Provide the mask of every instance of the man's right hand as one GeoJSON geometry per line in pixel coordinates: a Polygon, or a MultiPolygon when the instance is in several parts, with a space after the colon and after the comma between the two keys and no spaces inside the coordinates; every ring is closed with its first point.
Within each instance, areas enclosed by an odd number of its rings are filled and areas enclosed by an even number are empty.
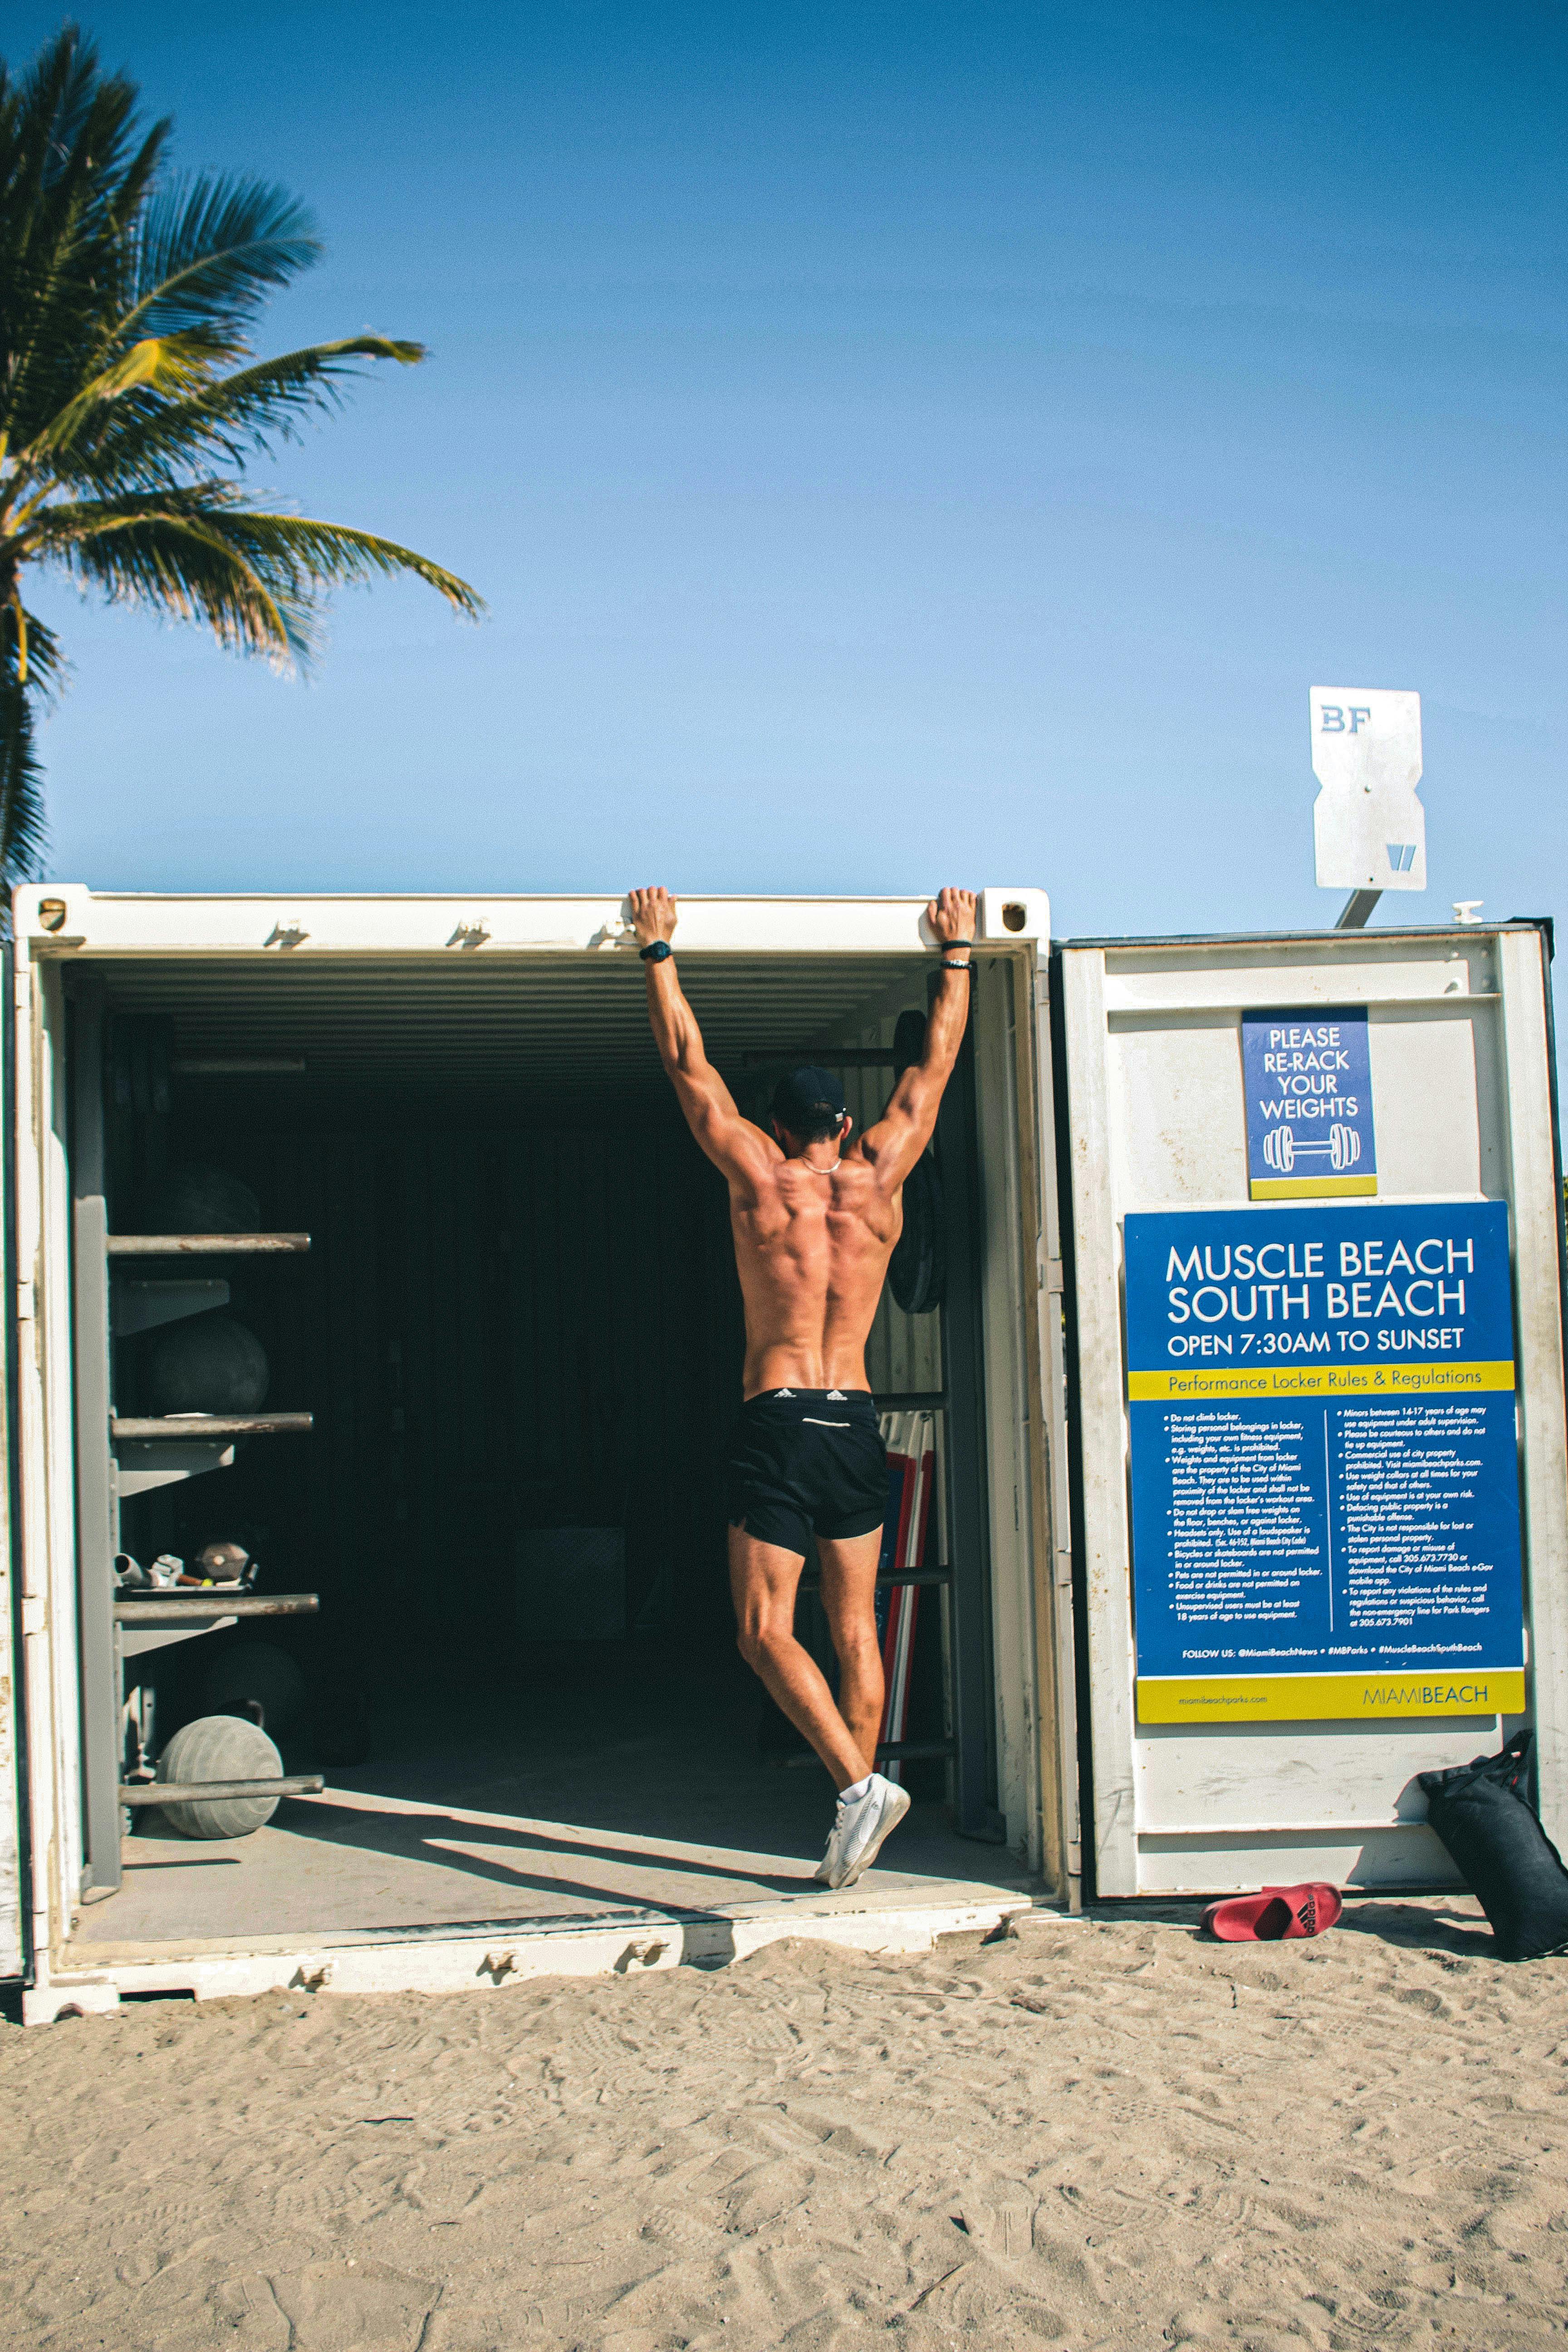
{"type": "Polygon", "coordinates": [[[660,940],[670,940],[678,920],[677,900],[663,887],[631,890],[627,898],[638,947],[645,948],[660,940]]]}
{"type": "Polygon", "coordinates": [[[948,887],[928,904],[927,921],[940,944],[968,943],[974,941],[977,930],[977,903],[975,893],[962,888],[948,887]]]}

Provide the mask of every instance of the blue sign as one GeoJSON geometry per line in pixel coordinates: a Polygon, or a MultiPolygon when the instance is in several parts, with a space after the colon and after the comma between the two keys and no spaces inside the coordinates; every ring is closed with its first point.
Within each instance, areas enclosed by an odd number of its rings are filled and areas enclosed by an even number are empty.
{"type": "Polygon", "coordinates": [[[1253,1010],[1242,1015],[1242,1031],[1250,1197],[1257,1200],[1375,1196],[1377,1185],[1367,1017],[1365,1007],[1253,1010]]]}
{"type": "Polygon", "coordinates": [[[1507,1206],[1487,1203],[1129,1214],[1124,1228],[1139,1717],[1164,1722],[1514,1712],[1523,1706],[1522,1582],[1507,1206]]]}

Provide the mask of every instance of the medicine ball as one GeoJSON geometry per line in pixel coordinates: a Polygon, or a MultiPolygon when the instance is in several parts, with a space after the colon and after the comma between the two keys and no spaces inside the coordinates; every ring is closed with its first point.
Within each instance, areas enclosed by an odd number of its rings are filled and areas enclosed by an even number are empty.
{"type": "MultiPolygon", "coordinates": [[[[174,1783],[281,1778],[283,1761],[272,1741],[253,1723],[235,1716],[220,1715],[195,1719],[178,1731],[165,1747],[155,1769],[154,1781],[174,1783]]],[[[165,1820],[179,1835],[200,1840],[237,1838],[252,1833],[270,1819],[279,1801],[277,1795],[178,1801],[162,1807],[165,1820]]]]}
{"type": "Polygon", "coordinates": [[[261,1211],[258,1198],[244,1181],[215,1167],[195,1163],[172,1165],[149,1186],[143,1200],[141,1222],[144,1232],[151,1234],[247,1234],[260,1231],[261,1211]]]}
{"type": "Polygon", "coordinates": [[[167,1328],[150,1349],[147,1360],[148,1391],[153,1412],[162,1415],[184,1413],[246,1414],[258,1411],[269,1386],[269,1368],[264,1348],[249,1329],[226,1312],[208,1312],[167,1328]]]}
{"type": "Polygon", "coordinates": [[[244,1711],[251,1706],[260,1706],[262,1726],[272,1737],[284,1737],[302,1719],[306,1703],[306,1681],[298,1664],[287,1651],[264,1642],[241,1641],[220,1652],[204,1672],[197,1686],[197,1700],[205,1711],[214,1717],[226,1710],[244,1711]]]}
{"type": "Polygon", "coordinates": [[[910,1172],[902,1189],[903,1227],[889,1265],[889,1281],[895,1301],[907,1314],[926,1314],[942,1305],[945,1286],[945,1234],[942,1184],[933,1153],[928,1150],[910,1172]]]}

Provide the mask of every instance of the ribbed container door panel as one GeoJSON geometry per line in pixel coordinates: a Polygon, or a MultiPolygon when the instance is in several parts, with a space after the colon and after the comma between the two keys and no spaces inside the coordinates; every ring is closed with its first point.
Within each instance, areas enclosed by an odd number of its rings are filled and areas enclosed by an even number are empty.
{"type": "MultiPolygon", "coordinates": [[[[17,1630],[19,1610],[15,1539],[13,1449],[16,1330],[14,1319],[7,1314],[4,1380],[0,1380],[0,1979],[20,1977],[25,1966],[21,1870],[19,1727],[21,1721],[17,1630]]],[[[0,961],[5,1011],[0,1031],[0,1097],[3,1106],[3,1145],[0,1149],[0,1234],[4,1234],[3,1272],[7,1298],[16,1297],[16,1259],[13,1213],[16,1116],[13,950],[7,943],[0,961]]]]}

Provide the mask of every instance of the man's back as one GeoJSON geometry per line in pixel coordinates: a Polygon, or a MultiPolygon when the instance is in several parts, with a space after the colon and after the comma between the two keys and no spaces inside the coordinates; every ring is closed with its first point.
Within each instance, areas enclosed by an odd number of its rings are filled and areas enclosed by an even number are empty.
{"type": "Polygon", "coordinates": [[[784,1387],[865,1389],[864,1350],[891,1255],[901,1228],[901,1183],[891,1192],[857,1143],[832,1168],[814,1169],[803,1159],[791,1159],[754,1129],[770,1159],[758,1164],[752,1155],[730,1175],[731,1216],[748,1333],[743,1393],[784,1387]]]}

